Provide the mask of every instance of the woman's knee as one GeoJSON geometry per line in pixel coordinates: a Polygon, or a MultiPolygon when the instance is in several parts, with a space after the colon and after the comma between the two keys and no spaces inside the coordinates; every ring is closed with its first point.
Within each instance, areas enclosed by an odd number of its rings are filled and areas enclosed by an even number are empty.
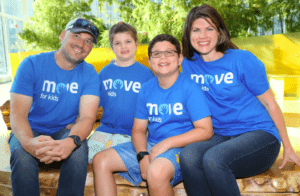
{"type": "Polygon", "coordinates": [[[180,161],[180,165],[189,165],[194,163],[195,162],[195,158],[198,158],[194,155],[196,155],[194,149],[193,145],[189,145],[185,147],[181,150],[179,157],[180,161]]]}
{"type": "Polygon", "coordinates": [[[195,143],[187,146],[182,149],[179,156],[179,160],[180,166],[182,170],[193,170],[196,168],[201,168],[202,166],[203,153],[205,153],[205,151],[202,152],[203,148],[202,150],[197,147],[199,146],[195,143]]]}
{"type": "Polygon", "coordinates": [[[212,170],[216,169],[215,170],[220,167],[223,163],[222,157],[220,155],[219,157],[214,154],[213,152],[209,151],[208,152],[204,154],[202,163],[203,165],[204,170],[212,170]]]}

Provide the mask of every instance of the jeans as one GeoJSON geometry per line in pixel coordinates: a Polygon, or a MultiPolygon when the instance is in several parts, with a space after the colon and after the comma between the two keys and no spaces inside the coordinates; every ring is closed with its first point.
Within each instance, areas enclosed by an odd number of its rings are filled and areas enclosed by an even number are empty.
{"type": "MultiPolygon", "coordinates": [[[[11,152],[10,163],[12,172],[11,173],[11,179],[13,194],[15,196],[40,196],[38,172],[39,174],[39,165],[46,165],[40,163],[39,160],[34,157],[24,150],[20,143],[17,139],[12,133],[9,139],[10,150],[11,152]]],[[[59,162],[50,163],[49,167],[57,168],[57,164],[61,167],[57,193],[58,196],[83,196],[84,194],[85,183],[86,179],[88,162],[88,151],[87,142],[88,141],[84,140],[79,148],[75,149],[68,158],[59,162]]],[[[64,128],[50,136],[55,140],[59,140],[68,137],[71,130],[64,128]]],[[[43,135],[33,130],[34,137],[41,135],[43,135]]]]}
{"type": "Polygon", "coordinates": [[[261,173],[271,167],[275,161],[279,153],[280,147],[280,143],[273,135],[261,130],[257,130],[234,136],[225,136],[215,135],[208,141],[198,142],[190,144],[183,149],[180,154],[180,164],[183,176],[184,184],[186,191],[189,196],[211,195],[218,196],[234,196],[241,195],[235,178],[242,178],[252,176],[261,173]]]}

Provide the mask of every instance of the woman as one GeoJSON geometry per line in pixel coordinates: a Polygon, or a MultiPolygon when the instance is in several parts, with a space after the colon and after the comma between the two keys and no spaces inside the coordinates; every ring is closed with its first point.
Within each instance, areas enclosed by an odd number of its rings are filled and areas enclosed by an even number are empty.
{"type": "Polygon", "coordinates": [[[206,96],[212,113],[212,119],[214,131],[214,136],[208,141],[194,143],[187,146],[180,153],[180,165],[182,170],[184,182],[188,195],[218,195],[227,196],[240,195],[239,189],[235,178],[247,177],[258,174],[270,168],[277,158],[280,148],[281,140],[284,148],[284,155],[280,170],[289,161],[293,162],[300,166],[300,160],[295,153],[288,138],[282,113],[274,98],[268,82],[264,65],[252,53],[238,49],[230,40],[230,34],[220,14],[212,7],[208,5],[203,5],[190,10],[185,23],[182,42],[184,59],[182,66],[183,73],[187,74],[200,85],[206,96]]]}

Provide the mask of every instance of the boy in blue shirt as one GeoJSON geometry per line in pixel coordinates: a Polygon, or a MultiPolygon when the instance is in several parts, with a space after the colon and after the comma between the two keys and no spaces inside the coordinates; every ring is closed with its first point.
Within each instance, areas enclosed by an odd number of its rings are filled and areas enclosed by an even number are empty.
{"type": "Polygon", "coordinates": [[[88,141],[89,153],[89,162],[92,162],[93,158],[98,152],[119,144],[131,141],[131,132],[133,124],[135,108],[138,94],[143,84],[155,76],[153,72],[147,67],[135,61],[135,56],[138,45],[137,30],[129,24],[123,22],[119,22],[111,27],[109,33],[110,43],[113,51],[116,56],[116,59],[112,59],[110,63],[101,70],[99,74],[100,83],[101,99],[100,104],[103,108],[103,115],[101,119],[101,124],[91,136],[88,141]]]}
{"type": "Polygon", "coordinates": [[[182,179],[179,163],[179,154],[182,148],[187,145],[194,142],[207,140],[211,138],[213,134],[209,108],[208,107],[203,93],[200,87],[196,85],[193,81],[179,72],[179,67],[182,61],[181,51],[179,42],[171,35],[163,34],[157,36],[150,42],[148,50],[149,59],[149,63],[157,76],[143,85],[138,97],[134,122],[132,133],[132,142],[121,144],[99,153],[95,156],[93,162],[97,161],[97,165],[94,165],[94,171],[95,189],[96,195],[117,195],[116,185],[113,176],[113,172],[120,172],[119,174],[137,186],[143,179],[147,181],[150,195],[173,195],[172,185],[179,183],[182,179]]]}

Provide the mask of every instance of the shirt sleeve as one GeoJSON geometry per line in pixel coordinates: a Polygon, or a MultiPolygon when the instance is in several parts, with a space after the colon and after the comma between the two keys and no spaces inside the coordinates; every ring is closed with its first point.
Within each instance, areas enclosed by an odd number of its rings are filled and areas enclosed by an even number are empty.
{"type": "Polygon", "coordinates": [[[145,92],[145,85],[142,85],[142,87],[138,95],[136,108],[135,117],[135,118],[140,119],[148,119],[148,110],[146,105],[145,92]]]}
{"type": "Polygon", "coordinates": [[[27,57],[21,62],[18,68],[12,84],[11,91],[9,92],[21,94],[29,96],[33,96],[34,87],[35,77],[34,71],[33,64],[29,57],[27,57]]]}
{"type": "Polygon", "coordinates": [[[255,56],[252,53],[248,52],[245,56],[242,61],[242,71],[243,69],[242,77],[242,81],[250,92],[254,95],[256,96],[260,95],[264,93],[269,89],[269,85],[264,64],[255,56]]]}
{"type": "Polygon", "coordinates": [[[107,92],[106,91],[103,87],[103,81],[101,71],[100,71],[98,75],[100,85],[99,89],[100,87],[100,100],[99,107],[103,106],[103,100],[101,98],[103,97],[103,93],[107,92]]]}
{"type": "Polygon", "coordinates": [[[186,94],[186,107],[189,114],[192,122],[194,122],[201,119],[211,115],[211,113],[207,103],[207,101],[202,89],[201,90],[200,86],[195,83],[192,83],[188,89],[188,91],[186,94]]]}
{"type": "Polygon", "coordinates": [[[94,95],[100,97],[100,82],[99,77],[95,69],[93,67],[85,74],[86,76],[85,84],[82,95],[94,95]]]}

